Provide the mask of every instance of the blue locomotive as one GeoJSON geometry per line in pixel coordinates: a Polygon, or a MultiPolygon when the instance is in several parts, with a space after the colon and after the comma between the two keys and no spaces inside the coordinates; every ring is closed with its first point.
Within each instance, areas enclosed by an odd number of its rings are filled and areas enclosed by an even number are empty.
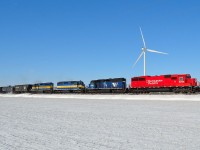
{"type": "Polygon", "coordinates": [[[88,93],[122,93],[126,92],[126,79],[124,78],[112,78],[108,79],[104,79],[94,80],[91,81],[87,90],[88,93]]]}

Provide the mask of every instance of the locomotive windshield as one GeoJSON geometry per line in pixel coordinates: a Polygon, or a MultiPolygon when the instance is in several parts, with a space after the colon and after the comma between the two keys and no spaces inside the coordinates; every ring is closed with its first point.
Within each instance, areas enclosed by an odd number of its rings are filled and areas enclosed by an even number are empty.
{"type": "Polygon", "coordinates": [[[95,83],[96,82],[91,82],[89,85],[90,88],[96,88],[95,83]]]}
{"type": "Polygon", "coordinates": [[[81,81],[79,81],[78,84],[83,85],[85,84],[81,81]]]}
{"type": "Polygon", "coordinates": [[[187,78],[191,78],[191,75],[187,74],[186,77],[187,78]]]}

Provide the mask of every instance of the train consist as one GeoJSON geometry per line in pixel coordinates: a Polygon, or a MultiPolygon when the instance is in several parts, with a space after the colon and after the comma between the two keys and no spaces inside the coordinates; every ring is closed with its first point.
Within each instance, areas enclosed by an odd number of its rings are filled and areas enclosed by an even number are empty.
{"type": "Polygon", "coordinates": [[[84,82],[82,81],[66,81],[58,82],[56,87],[52,82],[45,83],[31,84],[18,85],[12,86],[0,87],[0,93],[138,93],[136,94],[143,93],[161,92],[184,93],[199,93],[200,91],[200,87],[196,78],[191,78],[191,74],[173,74],[169,75],[149,76],[143,76],[135,77],[131,78],[131,81],[128,87],[126,80],[125,78],[114,78],[106,79],[92,80],[88,86],[85,86],[84,82]]]}

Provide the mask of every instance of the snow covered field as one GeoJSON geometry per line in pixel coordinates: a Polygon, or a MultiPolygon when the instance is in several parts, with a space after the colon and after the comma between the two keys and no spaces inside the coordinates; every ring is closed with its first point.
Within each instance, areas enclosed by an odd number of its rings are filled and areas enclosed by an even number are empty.
{"type": "Polygon", "coordinates": [[[200,149],[200,95],[112,95],[30,95],[26,94],[22,95],[0,95],[0,150],[15,149],[24,149],[29,150],[36,149],[43,150],[41,149],[93,150],[117,150],[162,149],[173,149],[195,150],[200,149]]]}

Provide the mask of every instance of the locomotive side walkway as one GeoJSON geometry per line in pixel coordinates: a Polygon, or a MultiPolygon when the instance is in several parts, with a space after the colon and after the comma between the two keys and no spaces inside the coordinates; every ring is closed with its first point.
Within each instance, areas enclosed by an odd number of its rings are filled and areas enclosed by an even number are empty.
{"type": "Polygon", "coordinates": [[[156,101],[154,100],[171,101],[200,101],[200,94],[192,95],[186,95],[182,94],[174,95],[175,94],[169,95],[171,94],[167,95],[152,95],[132,95],[120,94],[116,95],[108,94],[0,94],[0,97],[13,97],[32,98],[55,98],[74,99],[100,99],[117,100],[117,99],[124,100],[151,100],[156,101]]]}

